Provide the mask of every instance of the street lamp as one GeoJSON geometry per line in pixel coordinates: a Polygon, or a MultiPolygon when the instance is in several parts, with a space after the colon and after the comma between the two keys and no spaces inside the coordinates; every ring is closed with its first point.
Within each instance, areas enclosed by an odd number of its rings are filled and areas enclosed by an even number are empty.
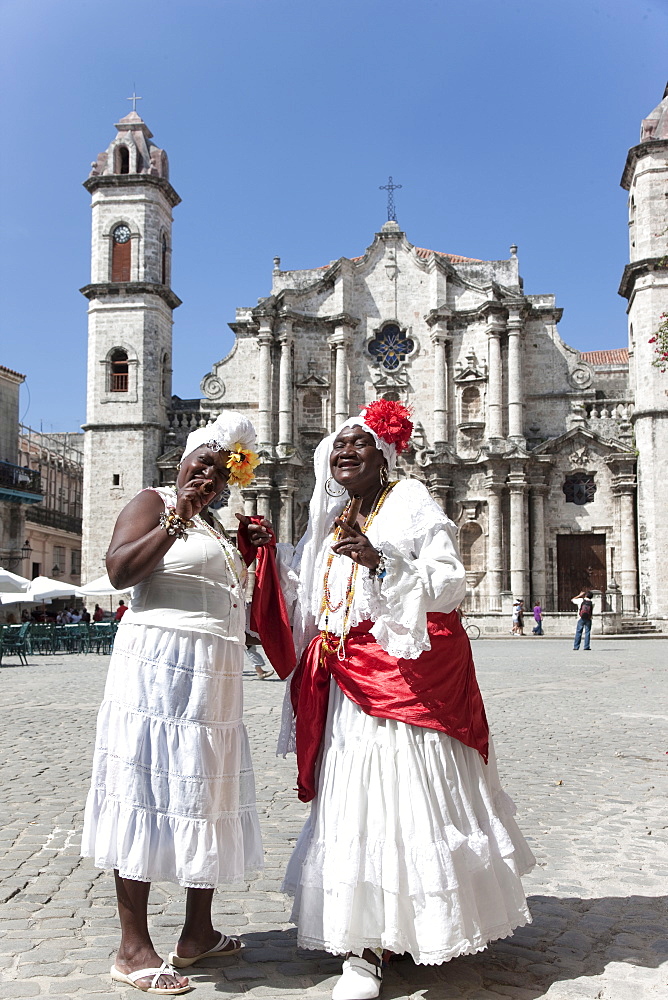
{"type": "Polygon", "coordinates": [[[27,538],[22,547],[16,556],[11,556],[6,560],[8,568],[10,569],[19,565],[20,563],[29,558],[32,552],[32,548],[27,538]]]}

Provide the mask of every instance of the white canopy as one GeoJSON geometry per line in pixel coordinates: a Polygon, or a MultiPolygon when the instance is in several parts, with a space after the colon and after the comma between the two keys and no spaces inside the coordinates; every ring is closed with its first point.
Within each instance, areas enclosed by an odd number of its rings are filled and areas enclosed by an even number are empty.
{"type": "MultiPolygon", "coordinates": [[[[5,605],[21,603],[27,604],[36,603],[43,603],[32,598],[29,593],[18,593],[0,592],[0,604],[5,605]]],[[[50,603],[49,599],[44,603],[50,603]]]]}
{"type": "Polygon", "coordinates": [[[44,576],[39,576],[32,580],[27,596],[28,600],[39,602],[54,598],[58,598],[70,596],[74,596],[79,589],[78,585],[54,580],[44,576]]]}
{"type": "Polygon", "coordinates": [[[121,595],[129,593],[129,590],[119,590],[114,587],[109,579],[108,574],[104,575],[92,581],[84,586],[78,587],[76,592],[78,596],[87,597],[91,597],[111,595],[121,595]]]}
{"type": "Polygon", "coordinates": [[[7,594],[22,593],[26,592],[30,584],[30,580],[0,567],[0,592],[7,594]]]}

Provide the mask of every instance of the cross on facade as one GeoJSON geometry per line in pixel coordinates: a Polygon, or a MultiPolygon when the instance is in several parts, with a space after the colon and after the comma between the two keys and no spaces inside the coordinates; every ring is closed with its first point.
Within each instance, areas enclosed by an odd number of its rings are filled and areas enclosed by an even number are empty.
{"type": "Polygon", "coordinates": [[[133,95],[130,97],[126,99],[132,101],[133,101],[133,108],[132,110],[136,112],[136,102],[144,98],[137,96],[135,91],[133,87],[133,95]]]}
{"type": "Polygon", "coordinates": [[[392,176],[390,174],[387,186],[385,185],[379,186],[379,189],[388,191],[388,203],[387,207],[388,217],[388,221],[396,221],[396,215],[393,192],[403,186],[400,184],[394,184],[392,176]]]}

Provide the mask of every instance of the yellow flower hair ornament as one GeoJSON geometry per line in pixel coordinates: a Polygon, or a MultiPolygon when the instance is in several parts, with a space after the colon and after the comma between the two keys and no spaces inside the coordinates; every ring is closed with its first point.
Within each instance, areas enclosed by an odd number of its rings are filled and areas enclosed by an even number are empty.
{"type": "Polygon", "coordinates": [[[230,457],[227,462],[227,467],[230,471],[229,486],[236,485],[242,487],[248,486],[254,478],[254,471],[260,460],[257,454],[249,449],[243,448],[240,443],[236,443],[230,450],[231,452],[230,457]]]}

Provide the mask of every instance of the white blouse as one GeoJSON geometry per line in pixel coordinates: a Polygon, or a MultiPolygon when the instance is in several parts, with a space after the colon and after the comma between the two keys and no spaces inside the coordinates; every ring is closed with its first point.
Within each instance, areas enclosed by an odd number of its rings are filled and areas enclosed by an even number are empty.
{"type": "MultiPolygon", "coordinates": [[[[316,584],[310,597],[310,609],[319,630],[327,627],[331,634],[340,635],[343,624],[346,590],[352,569],[354,589],[349,626],[365,620],[373,621],[372,633],[379,644],[388,654],[400,658],[414,659],[430,647],[426,617],[429,612],[449,613],[459,605],[466,593],[465,572],[456,548],[456,527],[420,481],[407,478],[399,482],[391,491],[367,532],[371,544],[382,551],[385,561],[386,575],[381,581],[372,576],[366,567],[356,566],[347,556],[334,556],[328,579],[331,606],[342,605],[339,609],[326,615],[321,610],[325,572],[333,535],[329,535],[319,555],[315,576],[316,584]]],[[[297,578],[299,570],[299,548],[287,567],[285,546],[279,546],[279,563],[283,565],[281,576],[288,602],[297,597],[297,578]]]]}
{"type": "MultiPolygon", "coordinates": [[[[244,589],[246,570],[238,550],[223,537],[217,539],[198,516],[184,539],[177,539],[151,574],[133,588],[130,606],[124,617],[123,624],[153,625],[214,634],[238,642],[243,642],[245,633],[245,602],[244,589]]],[[[165,488],[155,490],[168,505],[174,502],[173,493],[165,488]]]]}

